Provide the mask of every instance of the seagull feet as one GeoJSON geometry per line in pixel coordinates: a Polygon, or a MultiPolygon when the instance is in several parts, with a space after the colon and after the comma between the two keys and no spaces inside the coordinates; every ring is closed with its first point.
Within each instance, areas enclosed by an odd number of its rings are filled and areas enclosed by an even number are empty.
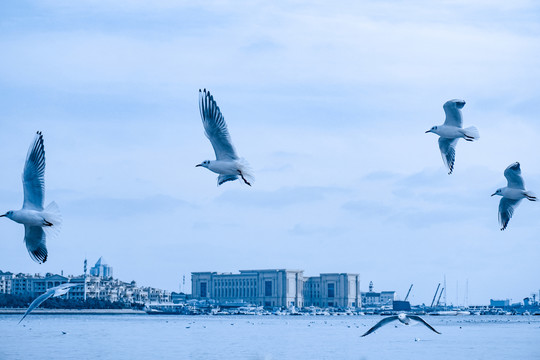
{"type": "Polygon", "coordinates": [[[251,186],[250,182],[247,181],[240,170],[238,170],[238,172],[242,179],[247,185],[251,186]]]}

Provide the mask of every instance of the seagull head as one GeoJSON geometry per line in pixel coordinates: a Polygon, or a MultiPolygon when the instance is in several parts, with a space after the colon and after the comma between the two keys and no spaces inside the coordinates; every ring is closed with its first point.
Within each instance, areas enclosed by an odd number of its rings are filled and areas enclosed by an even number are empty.
{"type": "Polygon", "coordinates": [[[490,196],[498,195],[503,196],[502,193],[502,189],[500,188],[498,189],[497,189],[495,193],[494,193],[490,196]]]}
{"type": "Polygon", "coordinates": [[[0,215],[0,217],[6,217],[11,219],[12,215],[13,215],[13,211],[9,211],[5,213],[6,214],[0,215]]]}
{"type": "Polygon", "coordinates": [[[434,126],[429,130],[424,133],[431,133],[429,132],[435,133],[436,133],[436,132],[438,128],[437,126],[434,126]]]}
{"type": "Polygon", "coordinates": [[[457,99],[453,99],[455,100],[450,100],[455,104],[456,108],[461,109],[465,106],[466,102],[465,100],[457,99]]]}
{"type": "Polygon", "coordinates": [[[210,164],[210,160],[206,160],[201,163],[196,165],[196,167],[202,166],[203,167],[208,168],[209,164],[210,164]]]}

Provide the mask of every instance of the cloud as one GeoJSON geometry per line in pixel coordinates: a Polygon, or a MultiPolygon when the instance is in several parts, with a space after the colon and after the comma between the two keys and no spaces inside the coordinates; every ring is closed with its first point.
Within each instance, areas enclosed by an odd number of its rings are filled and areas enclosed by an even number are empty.
{"type": "Polygon", "coordinates": [[[365,200],[358,200],[354,201],[350,201],[343,204],[342,209],[353,212],[363,217],[372,218],[386,218],[391,215],[393,211],[392,207],[373,201],[365,200]]]}
{"type": "Polygon", "coordinates": [[[331,227],[321,226],[310,224],[300,224],[300,223],[293,226],[289,231],[289,233],[295,236],[308,237],[312,238],[314,237],[327,239],[342,235],[348,230],[342,226],[337,226],[331,227]]]}
{"type": "Polygon", "coordinates": [[[74,200],[64,205],[66,213],[76,214],[79,217],[84,217],[99,218],[105,220],[113,220],[119,218],[127,218],[140,215],[158,216],[161,214],[171,212],[179,208],[193,208],[193,206],[187,202],[167,195],[155,195],[147,198],[113,198],[97,197],[74,200]]]}
{"type": "Polygon", "coordinates": [[[215,200],[219,203],[225,203],[232,204],[236,206],[244,206],[268,208],[279,208],[283,207],[321,202],[329,195],[339,193],[341,194],[347,191],[345,189],[329,187],[317,187],[313,186],[307,187],[297,186],[299,187],[286,187],[271,191],[228,191],[224,193],[215,200]]]}

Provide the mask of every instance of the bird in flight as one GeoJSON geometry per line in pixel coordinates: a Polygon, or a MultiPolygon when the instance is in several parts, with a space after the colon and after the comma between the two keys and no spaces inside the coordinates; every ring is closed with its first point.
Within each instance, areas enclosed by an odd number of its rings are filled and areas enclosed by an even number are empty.
{"type": "Polygon", "coordinates": [[[434,133],[440,136],[438,141],[440,150],[444,163],[449,170],[448,174],[452,174],[455,161],[455,149],[459,138],[463,138],[467,141],[473,141],[479,139],[479,133],[476,127],[472,126],[464,129],[462,126],[463,123],[461,110],[464,106],[466,102],[463,100],[454,99],[446,102],[443,106],[446,116],[445,121],[443,125],[434,126],[425,133],[434,133]]]}
{"type": "Polygon", "coordinates": [[[45,166],[45,154],[42,133],[38,131],[34,140],[29,149],[26,160],[22,176],[24,193],[24,200],[22,209],[8,211],[0,217],[6,217],[25,226],[25,236],[24,240],[30,256],[33,260],[40,264],[46,262],[48,256],[48,252],[46,246],[46,240],[47,234],[52,235],[56,234],[62,221],[58,206],[55,202],[51,202],[44,210],[45,180],[44,182],[45,166]]]}
{"type": "Polygon", "coordinates": [[[203,91],[199,90],[199,108],[206,136],[210,141],[214,149],[216,160],[206,160],[196,166],[204,167],[215,173],[219,174],[217,182],[218,186],[228,181],[233,181],[240,177],[247,185],[251,186],[249,179],[253,178],[250,172],[249,166],[243,158],[239,158],[231,141],[231,138],[225,121],[218,106],[209,91],[205,89],[203,91]]]}
{"type": "Polygon", "coordinates": [[[372,333],[377,330],[381,327],[393,321],[397,320],[401,322],[402,324],[409,325],[412,320],[419,322],[423,324],[431,330],[438,334],[442,334],[436,330],[424,320],[420,317],[415,315],[408,315],[404,313],[400,313],[400,314],[392,316],[387,317],[381,320],[361,336],[364,337],[372,333]]]}
{"type": "Polygon", "coordinates": [[[35,308],[51,297],[55,297],[60,296],[65,294],[73,287],[82,284],[78,283],[65,283],[58,286],[51,288],[41,295],[34,300],[30,305],[23,316],[20,320],[19,323],[35,308]]]}
{"type": "Polygon", "coordinates": [[[525,190],[524,182],[522,176],[519,162],[515,162],[507,167],[504,172],[504,176],[506,177],[508,183],[507,187],[497,189],[491,196],[498,195],[502,197],[499,204],[499,222],[501,226],[501,231],[506,229],[515,209],[524,198],[531,201],[536,201],[537,199],[533,193],[525,190]]]}

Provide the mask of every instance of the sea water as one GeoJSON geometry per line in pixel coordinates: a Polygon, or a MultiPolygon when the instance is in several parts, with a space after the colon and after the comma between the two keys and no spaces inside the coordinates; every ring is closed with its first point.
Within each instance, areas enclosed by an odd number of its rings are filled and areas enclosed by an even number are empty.
{"type": "Polygon", "coordinates": [[[407,326],[394,322],[365,337],[360,336],[383,317],[379,316],[189,316],[167,315],[37,315],[31,314],[18,326],[19,315],[0,315],[0,360],[21,359],[197,359],[421,359],[540,359],[540,316],[424,316],[425,320],[443,334],[438,335],[419,323],[407,326]]]}

